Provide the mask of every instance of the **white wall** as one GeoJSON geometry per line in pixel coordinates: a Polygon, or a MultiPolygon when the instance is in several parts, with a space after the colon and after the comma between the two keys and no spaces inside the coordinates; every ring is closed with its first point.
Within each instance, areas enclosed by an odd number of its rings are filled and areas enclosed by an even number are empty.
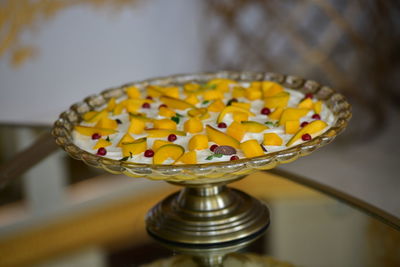
{"type": "Polygon", "coordinates": [[[7,58],[0,58],[0,122],[27,123],[38,123],[51,124],[61,112],[73,103],[81,100],[88,95],[96,93],[104,89],[131,81],[162,75],[181,73],[196,72],[201,70],[204,47],[199,26],[201,21],[202,7],[199,1],[172,0],[168,1],[156,0],[139,1],[134,7],[114,14],[100,9],[93,9],[86,6],[77,6],[61,12],[54,19],[42,24],[34,33],[27,33],[25,37],[28,42],[37,45],[39,52],[38,57],[25,63],[20,69],[14,69],[9,66],[7,58]]]}

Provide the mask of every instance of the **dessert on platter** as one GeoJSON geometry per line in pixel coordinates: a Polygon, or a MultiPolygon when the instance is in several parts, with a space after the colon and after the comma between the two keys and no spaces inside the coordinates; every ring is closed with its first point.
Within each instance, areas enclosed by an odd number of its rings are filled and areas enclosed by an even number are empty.
{"type": "Polygon", "coordinates": [[[277,82],[266,80],[243,81],[226,78],[213,78],[208,80],[183,82],[174,84],[134,84],[123,87],[124,95],[109,98],[104,104],[82,114],[82,120],[74,126],[72,134],[73,143],[81,149],[97,156],[119,161],[146,164],[168,165],[199,164],[233,161],[264,156],[268,154],[287,149],[312,140],[325,132],[336,123],[337,118],[324,101],[320,100],[313,94],[287,88],[277,82]]]}

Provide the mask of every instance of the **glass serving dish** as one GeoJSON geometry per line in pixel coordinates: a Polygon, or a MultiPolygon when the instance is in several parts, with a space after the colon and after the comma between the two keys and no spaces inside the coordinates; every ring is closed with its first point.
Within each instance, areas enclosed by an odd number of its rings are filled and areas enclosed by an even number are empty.
{"type": "Polygon", "coordinates": [[[228,188],[226,184],[242,178],[255,171],[271,169],[282,163],[289,163],[329,143],[345,129],[351,117],[351,107],[344,96],[327,87],[313,81],[294,76],[272,73],[252,72],[221,71],[213,73],[175,75],[134,82],[106,90],[98,94],[87,97],[81,102],[73,104],[70,109],[62,113],[54,125],[52,133],[57,143],[72,157],[94,167],[101,168],[111,173],[155,180],[163,180],[184,187],[181,191],[171,195],[151,209],[146,217],[146,223],[149,234],[165,245],[177,251],[192,255],[204,266],[218,266],[226,254],[239,249],[261,236],[269,226],[269,210],[264,204],[241,191],[228,188]],[[318,136],[310,140],[283,150],[266,154],[262,156],[231,161],[199,164],[173,165],[160,165],[135,163],[110,159],[86,152],[74,144],[72,134],[74,127],[82,121],[83,113],[101,108],[112,98],[120,99],[125,97],[125,88],[132,86],[142,89],[149,85],[170,86],[179,86],[189,82],[204,83],[215,78],[226,78],[242,82],[260,81],[267,80],[276,82],[287,88],[313,94],[318,100],[322,100],[335,116],[334,124],[318,136]]]}

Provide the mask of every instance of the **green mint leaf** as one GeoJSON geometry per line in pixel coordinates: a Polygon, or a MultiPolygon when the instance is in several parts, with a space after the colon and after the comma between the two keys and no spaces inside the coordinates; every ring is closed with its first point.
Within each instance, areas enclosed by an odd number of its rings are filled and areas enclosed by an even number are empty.
{"type": "Polygon", "coordinates": [[[176,113],[176,116],[179,117],[183,117],[185,116],[178,113],[176,113]]]}
{"type": "Polygon", "coordinates": [[[268,122],[265,122],[265,124],[272,126],[276,125],[272,122],[270,121],[266,121],[268,122]]]}
{"type": "Polygon", "coordinates": [[[209,155],[211,156],[206,157],[206,160],[212,160],[213,159],[213,155],[209,155]]]}
{"type": "Polygon", "coordinates": [[[111,141],[108,135],[107,138],[105,140],[109,142],[111,141]]]}
{"type": "Polygon", "coordinates": [[[119,160],[121,161],[127,161],[129,158],[129,156],[125,157],[123,157],[123,158],[119,160]]]}
{"type": "Polygon", "coordinates": [[[209,103],[211,101],[208,100],[206,100],[201,103],[204,105],[205,105],[209,103]]]}
{"type": "Polygon", "coordinates": [[[181,119],[177,116],[173,116],[175,117],[171,117],[171,120],[175,122],[177,124],[179,124],[180,120],[181,119]]]}
{"type": "Polygon", "coordinates": [[[221,158],[223,155],[224,154],[214,154],[214,157],[221,158]]]}

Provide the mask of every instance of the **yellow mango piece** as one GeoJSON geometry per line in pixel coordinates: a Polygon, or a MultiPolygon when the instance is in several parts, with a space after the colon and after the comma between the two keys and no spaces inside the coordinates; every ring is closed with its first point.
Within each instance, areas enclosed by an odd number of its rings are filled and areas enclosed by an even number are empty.
{"type": "Polygon", "coordinates": [[[250,83],[250,87],[248,88],[254,88],[260,90],[262,89],[262,82],[260,81],[254,81],[250,83]]]}
{"type": "Polygon", "coordinates": [[[141,96],[140,92],[138,88],[134,86],[130,86],[125,89],[126,91],[126,95],[127,93],[128,98],[140,98],[141,96]]]}
{"type": "Polygon", "coordinates": [[[219,145],[224,145],[231,146],[235,148],[239,148],[239,141],[238,141],[234,138],[214,128],[209,125],[207,125],[206,128],[207,135],[210,141],[212,141],[219,145]]]}
{"type": "Polygon", "coordinates": [[[224,109],[225,105],[221,99],[216,99],[218,100],[214,100],[207,108],[208,111],[213,112],[220,112],[224,109]]]}
{"type": "Polygon", "coordinates": [[[168,117],[172,117],[176,115],[176,112],[171,109],[167,107],[160,107],[159,110],[158,114],[161,116],[168,117]]]}
{"type": "Polygon", "coordinates": [[[141,107],[144,102],[144,100],[140,99],[128,99],[123,103],[125,103],[125,107],[128,112],[131,113],[136,113],[141,107]]]}
{"type": "Polygon", "coordinates": [[[128,133],[137,134],[141,134],[144,130],[145,126],[145,122],[142,120],[136,118],[132,118],[130,122],[130,125],[128,129],[128,133]]]}
{"type": "Polygon", "coordinates": [[[196,118],[202,120],[206,119],[210,117],[210,113],[209,115],[207,108],[196,108],[189,110],[187,113],[189,117],[191,117],[196,118]]]}
{"type": "Polygon", "coordinates": [[[116,105],[116,102],[115,98],[111,98],[108,103],[106,109],[106,110],[110,112],[113,111],[116,105]]]}
{"type": "Polygon", "coordinates": [[[236,102],[232,102],[231,105],[234,106],[242,108],[248,110],[250,110],[251,106],[251,104],[250,103],[236,102]]]}
{"type": "Polygon", "coordinates": [[[180,110],[184,110],[190,108],[194,108],[194,105],[191,104],[183,100],[169,96],[161,96],[160,99],[160,101],[167,105],[170,108],[172,108],[180,110]]]}
{"type": "Polygon", "coordinates": [[[189,118],[184,124],[184,128],[185,132],[193,133],[197,133],[202,131],[203,129],[203,124],[200,119],[194,118],[189,118]]]}
{"type": "Polygon", "coordinates": [[[117,129],[118,125],[118,124],[115,120],[111,119],[107,118],[109,117],[105,117],[101,119],[100,119],[96,125],[94,126],[98,128],[113,129],[113,130],[117,129]]]}
{"type": "Polygon", "coordinates": [[[200,84],[192,83],[186,83],[188,84],[184,84],[183,88],[186,93],[194,93],[200,89],[200,84]]]}
{"type": "Polygon", "coordinates": [[[236,106],[227,106],[221,111],[217,119],[217,123],[222,122],[223,120],[223,119],[227,113],[239,112],[243,112],[248,114],[250,116],[255,116],[255,114],[243,108],[236,106]]]}
{"type": "Polygon", "coordinates": [[[236,140],[240,142],[245,134],[245,130],[243,125],[242,124],[235,121],[228,126],[227,130],[227,134],[232,137],[236,139],[236,140]]]}
{"type": "Polygon", "coordinates": [[[301,117],[306,116],[309,111],[309,109],[291,108],[286,108],[282,113],[280,118],[279,121],[279,125],[284,125],[286,121],[291,120],[299,120],[301,117]]]}
{"type": "Polygon", "coordinates": [[[284,91],[284,89],[280,84],[270,81],[263,81],[261,86],[262,88],[263,96],[264,98],[267,97],[273,96],[283,91],[284,91]]]}
{"type": "Polygon", "coordinates": [[[306,134],[307,133],[311,135],[321,131],[327,127],[329,125],[328,124],[321,120],[316,120],[311,122],[299,130],[289,141],[286,145],[286,146],[290,146],[291,145],[302,137],[302,135],[306,134]]]}
{"type": "Polygon", "coordinates": [[[232,92],[232,97],[236,98],[240,97],[244,97],[245,95],[246,90],[244,88],[237,86],[239,87],[235,87],[232,92]]]}
{"type": "Polygon", "coordinates": [[[303,100],[296,106],[299,108],[312,109],[314,104],[313,103],[312,99],[311,98],[307,98],[303,100]]]}
{"type": "Polygon", "coordinates": [[[280,118],[282,113],[284,109],[281,107],[277,107],[279,108],[276,108],[273,112],[268,115],[269,118],[274,120],[278,120],[280,118]]]}
{"type": "Polygon", "coordinates": [[[167,159],[171,158],[172,159],[176,162],[176,160],[180,158],[183,154],[184,153],[184,149],[182,146],[174,144],[169,144],[161,146],[157,151],[155,151],[153,158],[153,164],[160,164],[164,163],[167,159]]]}
{"type": "Polygon", "coordinates": [[[128,133],[126,133],[120,140],[117,145],[117,147],[121,147],[122,143],[130,143],[136,140],[128,133]]]}
{"type": "Polygon", "coordinates": [[[169,144],[173,144],[171,142],[163,140],[155,140],[153,144],[153,148],[152,146],[153,151],[157,151],[161,146],[169,144]]]}
{"type": "Polygon", "coordinates": [[[189,151],[185,153],[177,160],[177,162],[181,162],[185,164],[197,164],[197,155],[195,151],[189,151]]]}
{"type": "Polygon", "coordinates": [[[249,88],[245,91],[245,95],[244,95],[247,99],[252,100],[254,100],[262,98],[262,93],[259,89],[251,87],[249,88]]]}
{"type": "Polygon", "coordinates": [[[233,80],[224,78],[218,78],[210,80],[207,84],[207,86],[211,86],[215,85],[217,90],[221,91],[222,92],[227,92],[230,90],[230,86],[236,84],[237,84],[237,82],[233,80]]]}
{"type": "Polygon", "coordinates": [[[161,129],[163,129],[176,130],[177,124],[173,121],[170,119],[161,119],[159,120],[155,120],[153,121],[154,125],[154,128],[161,129]]]}
{"type": "Polygon", "coordinates": [[[106,129],[94,127],[84,126],[76,125],[74,128],[77,132],[83,135],[87,136],[91,136],[95,133],[97,133],[101,135],[102,136],[110,135],[118,132],[118,131],[111,129],[106,129]]]}
{"type": "Polygon", "coordinates": [[[255,139],[251,139],[240,144],[240,148],[244,153],[247,158],[255,157],[264,155],[265,154],[259,143],[255,139]]]}
{"type": "Polygon", "coordinates": [[[269,108],[271,109],[280,107],[284,108],[287,106],[290,96],[290,94],[286,92],[282,92],[278,93],[273,96],[271,96],[264,98],[264,106],[269,108]]]}
{"type": "Polygon", "coordinates": [[[179,92],[179,87],[166,87],[162,88],[162,90],[165,96],[168,96],[174,98],[178,98],[180,97],[179,92]]]}
{"type": "Polygon", "coordinates": [[[93,149],[97,149],[101,147],[106,147],[112,145],[112,142],[108,141],[104,139],[99,139],[96,144],[91,148],[93,149]]]}
{"type": "Polygon", "coordinates": [[[281,146],[283,142],[282,138],[278,135],[275,133],[265,133],[263,137],[263,145],[268,146],[281,146]]]}
{"type": "Polygon", "coordinates": [[[223,99],[224,97],[223,92],[218,90],[208,90],[203,93],[203,99],[206,100],[223,99]]]}
{"type": "Polygon", "coordinates": [[[109,117],[108,116],[108,111],[104,109],[104,110],[98,112],[92,117],[87,120],[88,123],[93,123],[97,122],[103,118],[109,117]]]}
{"type": "Polygon", "coordinates": [[[161,87],[152,85],[150,85],[146,87],[147,95],[148,95],[152,97],[159,97],[165,93],[161,90],[161,87]]]}
{"type": "Polygon", "coordinates": [[[200,150],[207,149],[208,147],[208,137],[207,135],[199,134],[194,136],[189,140],[188,145],[189,150],[200,150]]]}
{"type": "Polygon", "coordinates": [[[321,101],[317,101],[316,103],[315,101],[313,108],[316,114],[320,114],[322,110],[322,103],[321,101]]]}
{"type": "Polygon", "coordinates": [[[145,130],[148,135],[147,137],[151,138],[166,137],[171,134],[174,134],[178,136],[186,136],[186,133],[182,131],[172,130],[164,129],[160,129],[153,128],[149,129],[145,129],[145,130]]]}
{"type": "Polygon", "coordinates": [[[198,103],[199,101],[199,100],[195,94],[191,94],[189,95],[187,96],[189,97],[186,97],[185,101],[190,104],[194,105],[198,103]]]}
{"type": "Polygon", "coordinates": [[[242,121],[241,124],[243,125],[245,132],[255,133],[259,133],[265,130],[269,129],[269,127],[261,123],[253,121],[242,121]]]}
{"type": "Polygon", "coordinates": [[[233,120],[236,122],[240,122],[249,120],[248,119],[248,114],[243,112],[233,112],[233,120]]]}
{"type": "Polygon", "coordinates": [[[120,115],[125,108],[125,102],[123,101],[117,104],[116,105],[113,110],[113,115],[120,115]]]}
{"type": "Polygon", "coordinates": [[[83,120],[87,122],[88,121],[95,116],[98,112],[96,111],[91,111],[84,113],[82,116],[83,120]]]}
{"type": "Polygon", "coordinates": [[[285,122],[285,133],[288,134],[293,134],[297,132],[300,127],[300,123],[299,120],[289,120],[285,122]]]}
{"type": "Polygon", "coordinates": [[[152,122],[155,120],[152,118],[150,118],[143,114],[139,113],[129,113],[129,115],[130,119],[134,119],[133,118],[144,121],[145,122],[152,122]]]}
{"type": "Polygon", "coordinates": [[[121,143],[122,153],[124,157],[135,155],[145,152],[145,151],[147,148],[147,139],[145,138],[141,138],[132,142],[126,143],[121,143]]]}

